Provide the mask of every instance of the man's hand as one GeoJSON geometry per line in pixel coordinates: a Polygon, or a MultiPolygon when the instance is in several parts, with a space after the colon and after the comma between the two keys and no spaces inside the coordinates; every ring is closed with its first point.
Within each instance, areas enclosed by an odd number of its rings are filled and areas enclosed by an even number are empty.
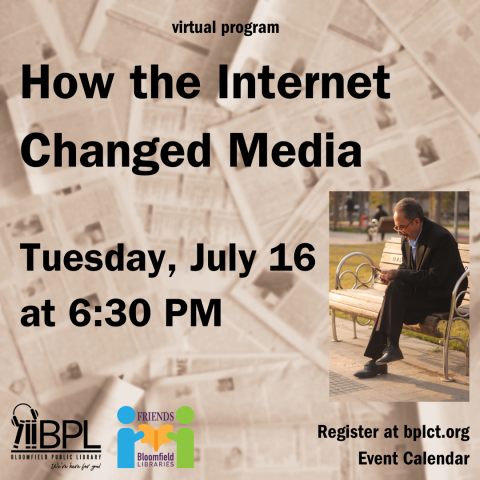
{"type": "Polygon", "coordinates": [[[381,270],[380,273],[380,280],[383,284],[387,284],[392,280],[396,278],[398,274],[398,270],[392,269],[394,270],[381,270]]]}

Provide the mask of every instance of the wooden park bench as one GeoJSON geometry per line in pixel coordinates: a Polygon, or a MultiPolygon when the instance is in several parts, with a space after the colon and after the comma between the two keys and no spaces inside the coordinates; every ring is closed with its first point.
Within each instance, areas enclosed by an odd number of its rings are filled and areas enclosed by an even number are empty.
{"type": "MultiPolygon", "coordinates": [[[[354,338],[356,338],[356,324],[366,326],[376,319],[382,303],[386,286],[380,282],[379,277],[375,270],[370,268],[370,265],[375,266],[373,261],[365,254],[358,252],[353,252],[342,259],[337,268],[335,283],[335,289],[329,293],[329,307],[332,313],[332,330],[334,341],[338,341],[336,329],[335,316],[336,311],[352,315],[354,338]],[[341,271],[344,263],[353,257],[363,257],[363,263],[359,263],[355,271],[351,270],[341,271]],[[354,283],[353,288],[343,289],[341,282],[345,275],[353,276],[354,283]],[[365,281],[359,280],[361,268],[369,270],[367,277],[371,277],[365,281]],[[366,319],[364,323],[358,321],[358,317],[366,319]]],[[[464,345],[466,356],[466,375],[469,376],[469,341],[465,342],[462,338],[450,335],[451,328],[453,321],[463,321],[469,330],[469,286],[467,289],[462,305],[457,308],[455,300],[463,292],[458,291],[460,284],[469,273],[469,245],[459,243],[458,248],[466,271],[458,281],[453,291],[450,311],[437,313],[427,316],[423,322],[417,325],[403,325],[404,329],[437,338],[444,338],[443,353],[443,381],[451,381],[448,375],[448,348],[450,340],[458,340],[464,345]],[[438,326],[441,321],[447,321],[445,335],[439,330],[438,326]]],[[[381,269],[396,269],[402,263],[401,242],[401,237],[390,237],[385,245],[379,267],[381,269]]]]}

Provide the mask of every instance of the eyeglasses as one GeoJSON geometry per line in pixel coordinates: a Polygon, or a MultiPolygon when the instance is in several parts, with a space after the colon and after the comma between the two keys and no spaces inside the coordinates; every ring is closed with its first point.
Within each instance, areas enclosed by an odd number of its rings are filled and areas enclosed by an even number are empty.
{"type": "Polygon", "coordinates": [[[406,226],[402,228],[395,226],[394,229],[398,234],[401,230],[402,232],[413,222],[414,218],[413,220],[409,222],[406,226]]]}

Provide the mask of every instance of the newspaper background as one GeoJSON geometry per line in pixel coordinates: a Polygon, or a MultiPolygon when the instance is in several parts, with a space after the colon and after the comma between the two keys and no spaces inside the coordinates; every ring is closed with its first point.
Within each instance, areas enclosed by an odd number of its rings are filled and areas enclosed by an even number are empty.
{"type": "MultiPolygon", "coordinates": [[[[480,231],[479,74],[480,1],[298,0],[199,1],[89,0],[0,0],[0,38],[0,466],[8,479],[76,478],[80,473],[50,472],[48,466],[9,460],[14,430],[10,422],[14,405],[25,401],[39,410],[41,418],[89,418],[106,453],[101,470],[90,474],[99,478],[297,479],[325,478],[343,480],[370,478],[475,479],[480,471],[478,454],[467,468],[418,467],[408,468],[358,467],[355,454],[362,448],[386,454],[393,446],[380,439],[361,443],[317,440],[317,424],[385,426],[397,424],[471,425],[472,440],[465,444],[451,440],[438,442],[437,451],[478,452],[480,419],[477,409],[480,357],[474,346],[471,356],[472,401],[468,404],[337,404],[328,402],[328,317],[327,235],[329,190],[470,190],[472,286],[478,283],[480,231]],[[18,148],[23,136],[41,125],[49,134],[60,130],[66,140],[124,140],[132,143],[155,136],[187,144],[208,130],[212,135],[212,167],[205,171],[185,167],[162,170],[154,177],[136,177],[127,169],[32,169],[24,165],[18,148]],[[189,471],[139,469],[125,473],[115,467],[116,409],[125,404],[156,411],[169,403],[175,411],[179,392],[189,392],[197,416],[194,424],[199,468],[189,471]],[[346,75],[359,71],[370,75],[380,63],[390,72],[390,99],[304,99],[268,101],[262,98],[217,101],[219,63],[230,65],[231,71],[256,73],[267,63],[275,73],[340,72],[346,75]],[[269,168],[229,169],[228,134],[241,131],[249,141],[254,132],[269,132],[271,141],[288,140],[295,145],[312,138],[313,131],[334,131],[336,144],[349,139],[362,144],[362,168],[269,168]],[[25,255],[18,247],[27,237],[42,243],[42,249],[98,248],[104,252],[124,241],[127,249],[167,249],[167,262],[179,265],[173,278],[163,272],[154,280],[139,272],[25,272],[25,255]],[[78,95],[69,100],[40,99],[34,86],[31,100],[21,99],[21,64],[31,64],[33,75],[38,75],[41,64],[49,64],[51,80],[57,72],[114,72],[115,76],[109,99],[86,102],[78,95]],[[315,244],[316,267],[312,273],[295,272],[297,286],[283,296],[280,309],[274,294],[266,297],[270,303],[262,312],[253,286],[272,246],[291,239],[296,244],[306,240],[315,244]],[[71,300],[84,296],[103,305],[108,298],[148,298],[153,318],[146,328],[76,328],[64,316],[71,300]],[[141,101],[133,97],[128,75],[137,64],[149,73],[151,63],[175,77],[190,70],[201,78],[201,94],[194,100],[163,98],[141,101]],[[238,272],[186,273],[198,241],[217,252],[235,242],[239,249],[259,248],[251,276],[239,281],[238,272]],[[222,328],[191,328],[186,318],[166,329],[163,310],[165,298],[214,298],[223,298],[222,328]],[[47,297],[57,306],[57,327],[29,331],[19,326],[19,310],[28,303],[41,305],[47,297]],[[220,23],[279,22],[279,34],[245,36],[237,33],[220,36],[220,23]],[[217,20],[217,34],[172,34],[171,24],[179,21],[205,23],[217,20]],[[440,161],[424,166],[414,146],[421,135],[431,137],[440,155],[440,161]],[[309,316],[301,321],[289,312],[301,306],[309,316]],[[314,290],[308,301],[295,294],[314,290]]],[[[471,346],[478,344],[479,330],[473,313],[471,346]]],[[[395,445],[397,450],[430,448],[418,443],[395,445]]]]}

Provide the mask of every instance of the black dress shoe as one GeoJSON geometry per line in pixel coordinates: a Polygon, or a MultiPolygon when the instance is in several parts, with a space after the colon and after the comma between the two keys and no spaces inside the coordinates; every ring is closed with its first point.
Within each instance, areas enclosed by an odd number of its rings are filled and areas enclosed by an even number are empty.
{"type": "Polygon", "coordinates": [[[360,370],[353,374],[355,376],[359,378],[369,378],[374,377],[379,374],[388,373],[387,369],[387,365],[376,365],[374,358],[365,364],[364,369],[360,370]]]}
{"type": "Polygon", "coordinates": [[[399,347],[396,347],[392,345],[388,345],[386,349],[384,351],[384,355],[379,359],[376,362],[377,365],[385,365],[385,364],[404,359],[403,355],[399,347]]]}

